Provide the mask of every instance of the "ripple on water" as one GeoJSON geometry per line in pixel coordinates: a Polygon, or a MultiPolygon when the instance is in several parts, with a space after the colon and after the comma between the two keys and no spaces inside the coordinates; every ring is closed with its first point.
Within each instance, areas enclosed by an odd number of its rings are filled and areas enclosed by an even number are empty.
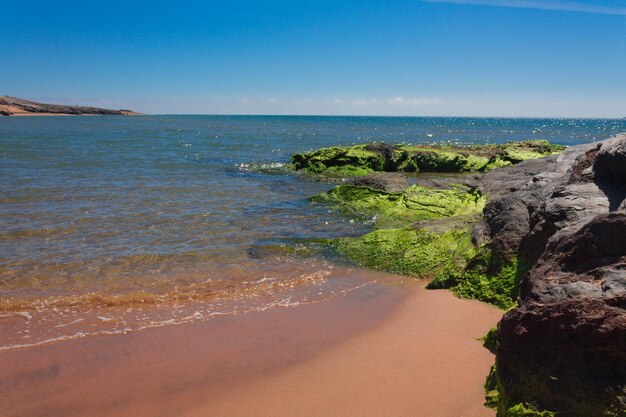
{"type": "Polygon", "coordinates": [[[372,225],[307,202],[307,198],[328,189],[333,184],[283,172],[291,154],[329,146],[379,141],[400,143],[437,142],[462,144],[503,142],[524,139],[549,139],[567,146],[604,138],[626,130],[625,120],[324,117],[139,116],[131,118],[58,118],[4,118],[0,126],[0,342],[3,348],[35,344],[98,333],[120,333],[148,327],[209,318],[216,314],[226,314],[319,301],[373,280],[334,263],[332,259],[283,253],[259,242],[287,242],[364,233],[372,225]]]}

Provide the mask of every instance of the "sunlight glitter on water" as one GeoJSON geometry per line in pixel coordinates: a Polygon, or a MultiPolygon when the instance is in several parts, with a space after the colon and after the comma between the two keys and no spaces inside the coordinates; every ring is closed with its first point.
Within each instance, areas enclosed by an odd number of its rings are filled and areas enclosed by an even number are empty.
{"type": "Polygon", "coordinates": [[[320,300],[366,282],[321,252],[309,256],[295,241],[362,234],[373,226],[308,202],[306,198],[331,188],[332,184],[281,171],[291,154],[321,147],[374,141],[401,142],[489,143],[525,139],[547,139],[567,145],[598,140],[626,130],[626,121],[606,120],[424,118],[166,116],[92,118],[1,118],[0,122],[0,346],[26,345],[62,337],[77,337],[97,332],[118,332],[239,311],[320,300]]]}

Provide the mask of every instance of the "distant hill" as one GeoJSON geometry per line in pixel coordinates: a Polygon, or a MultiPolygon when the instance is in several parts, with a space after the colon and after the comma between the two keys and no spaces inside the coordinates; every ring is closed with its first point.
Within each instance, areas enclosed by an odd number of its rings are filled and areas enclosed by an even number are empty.
{"type": "Polygon", "coordinates": [[[141,114],[128,110],[115,110],[92,107],[54,104],[47,104],[30,101],[8,96],[0,96],[0,116],[7,116],[45,115],[130,115],[141,114]]]}

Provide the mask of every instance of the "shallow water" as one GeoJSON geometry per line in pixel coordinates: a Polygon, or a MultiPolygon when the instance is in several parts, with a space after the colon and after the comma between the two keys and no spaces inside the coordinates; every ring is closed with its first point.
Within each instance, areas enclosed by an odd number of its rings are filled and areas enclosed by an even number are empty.
{"type": "Polygon", "coordinates": [[[316,117],[188,116],[0,118],[0,331],[0,350],[101,331],[118,332],[177,322],[199,320],[219,314],[315,301],[343,293],[364,284],[357,271],[323,255],[303,255],[288,249],[293,239],[360,234],[371,226],[340,215],[325,207],[308,204],[306,198],[330,187],[301,175],[261,172],[258,167],[273,168],[288,162],[290,154],[326,146],[374,141],[401,142],[492,143],[539,138],[570,145],[606,138],[626,130],[625,120],[316,117]]]}

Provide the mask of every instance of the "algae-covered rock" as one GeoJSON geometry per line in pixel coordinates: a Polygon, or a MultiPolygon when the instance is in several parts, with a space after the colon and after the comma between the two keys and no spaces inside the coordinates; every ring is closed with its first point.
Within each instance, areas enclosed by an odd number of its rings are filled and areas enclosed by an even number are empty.
{"type": "Polygon", "coordinates": [[[376,226],[380,228],[386,228],[408,226],[417,222],[445,217],[468,215],[481,212],[486,202],[480,194],[462,187],[457,187],[451,190],[435,189],[414,185],[403,192],[387,192],[369,187],[344,184],[311,198],[313,202],[333,204],[340,209],[364,218],[376,218],[376,226]]]}
{"type": "MultiPolygon", "coordinates": [[[[394,158],[393,152],[388,161],[387,156],[389,155],[372,150],[367,149],[367,145],[358,145],[349,147],[339,147],[323,148],[312,152],[293,155],[291,167],[296,170],[305,170],[312,173],[322,173],[341,176],[354,176],[363,175],[377,171],[396,171],[392,169],[385,169],[390,160],[394,158]]],[[[401,152],[398,151],[397,157],[401,157],[401,152]]]]}
{"type": "Polygon", "coordinates": [[[451,230],[444,233],[434,233],[421,229],[408,228],[404,229],[379,229],[360,237],[349,237],[335,239],[329,242],[342,254],[358,265],[400,274],[423,278],[433,276],[445,269],[462,269],[465,264],[474,254],[474,248],[471,242],[470,230],[451,230]]]}
{"type": "Polygon", "coordinates": [[[483,346],[491,352],[495,354],[497,346],[497,336],[498,332],[497,327],[492,327],[482,339],[483,343],[483,346]]]}
{"type": "Polygon", "coordinates": [[[484,172],[500,167],[515,164],[524,160],[543,157],[560,151],[565,148],[540,139],[496,145],[453,146],[449,145],[390,145],[383,143],[378,143],[339,147],[324,148],[312,152],[293,155],[291,167],[296,170],[304,170],[309,172],[345,176],[353,176],[362,175],[377,171],[396,172],[484,172]]]}
{"type": "Polygon", "coordinates": [[[451,279],[456,285],[468,261],[476,255],[477,248],[472,242],[472,228],[486,204],[485,198],[473,189],[463,186],[454,186],[448,189],[436,189],[414,185],[402,192],[388,192],[370,187],[343,184],[310,199],[314,202],[331,204],[341,210],[365,219],[373,218],[376,230],[364,236],[333,239],[328,241],[339,253],[358,265],[410,276],[434,278],[435,283],[451,279]]]}

